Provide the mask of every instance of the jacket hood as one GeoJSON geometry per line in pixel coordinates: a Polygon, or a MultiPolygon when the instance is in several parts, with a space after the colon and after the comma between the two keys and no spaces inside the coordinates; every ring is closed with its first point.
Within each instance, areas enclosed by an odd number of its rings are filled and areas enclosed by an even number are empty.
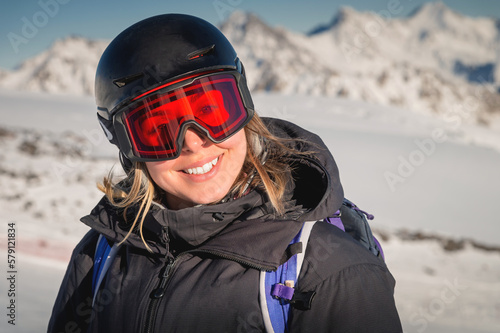
{"type": "MultiPolygon", "coordinates": [[[[323,219],[337,211],[342,204],[343,192],[339,177],[338,169],[332,155],[318,136],[292,123],[277,119],[263,118],[271,133],[279,137],[300,140],[292,141],[296,150],[315,153],[294,156],[290,159],[293,169],[286,195],[286,213],[282,216],[276,217],[266,194],[255,190],[244,196],[230,201],[214,205],[203,205],[177,210],[170,210],[155,203],[145,218],[143,231],[145,239],[154,253],[165,255],[168,251],[168,241],[180,241],[193,248],[232,258],[252,266],[267,269],[274,269],[281,264],[283,254],[290,242],[301,229],[303,222],[323,219]]],[[[103,198],[88,216],[83,217],[82,221],[114,242],[123,241],[129,229],[124,225],[122,213],[112,206],[107,199],[103,198]]],[[[139,248],[145,248],[140,236],[133,232],[124,243],[139,248]]]]}
{"type": "Polygon", "coordinates": [[[292,169],[293,189],[291,192],[291,199],[295,201],[296,205],[302,207],[303,212],[297,219],[303,222],[307,221],[320,220],[330,216],[338,210],[342,204],[344,196],[343,189],[340,180],[339,171],[334,158],[320,137],[290,122],[278,119],[270,118],[263,118],[270,131],[275,135],[287,139],[292,139],[293,144],[292,148],[304,152],[311,152],[311,154],[304,156],[292,156],[292,169]]]}

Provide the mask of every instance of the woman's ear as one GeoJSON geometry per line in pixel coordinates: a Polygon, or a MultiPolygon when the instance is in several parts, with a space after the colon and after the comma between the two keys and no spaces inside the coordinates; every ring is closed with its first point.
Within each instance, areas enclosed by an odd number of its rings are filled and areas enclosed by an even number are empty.
{"type": "Polygon", "coordinates": [[[268,152],[267,144],[266,143],[267,139],[264,137],[260,136],[257,134],[252,132],[250,135],[249,139],[250,143],[250,149],[252,149],[252,151],[255,157],[260,160],[261,163],[264,164],[267,158],[268,152]]]}

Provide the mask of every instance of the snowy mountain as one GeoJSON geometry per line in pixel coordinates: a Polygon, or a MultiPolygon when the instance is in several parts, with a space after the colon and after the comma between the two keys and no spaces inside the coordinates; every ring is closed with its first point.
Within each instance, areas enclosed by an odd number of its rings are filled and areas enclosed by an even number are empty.
{"type": "Polygon", "coordinates": [[[256,90],[265,89],[285,92],[346,97],[448,116],[459,116],[465,121],[474,120],[487,124],[494,113],[498,115],[500,76],[497,56],[500,52],[497,22],[487,18],[473,19],[460,15],[440,3],[431,3],[423,6],[409,17],[401,19],[386,19],[373,12],[361,13],[349,8],[342,8],[328,25],[319,26],[306,35],[295,34],[280,28],[271,28],[252,14],[235,13],[220,27],[232,42],[249,70],[249,83],[256,90]]]}
{"type": "Polygon", "coordinates": [[[337,72],[332,68],[327,67],[317,61],[318,56],[315,50],[306,48],[295,41],[293,34],[282,28],[275,28],[271,27],[252,14],[240,12],[234,12],[220,28],[234,46],[247,71],[250,89],[254,91],[277,91],[285,93],[313,94],[318,95],[329,94],[328,86],[330,81],[338,77],[337,72]]]}
{"type": "Polygon", "coordinates": [[[100,56],[109,42],[89,40],[82,37],[71,36],[63,39],[57,40],[49,49],[34,57],[22,63],[15,71],[11,72],[0,73],[0,87],[18,90],[26,90],[40,92],[85,95],[89,95],[93,94],[95,72],[100,56]]]}
{"type": "MultiPolygon", "coordinates": [[[[247,70],[250,86],[253,91],[271,91],[293,94],[336,96],[394,106],[427,113],[435,113],[442,117],[467,122],[491,123],[492,118],[500,118],[500,32],[500,24],[493,19],[465,17],[440,3],[428,3],[405,18],[390,18],[382,13],[360,12],[347,7],[340,10],[328,24],[320,25],[305,35],[269,25],[251,13],[234,12],[220,27],[235,47],[247,70]]],[[[49,50],[23,63],[15,72],[0,73],[0,87],[38,91],[81,94],[92,94],[95,67],[107,41],[90,41],[76,36],[57,41],[49,50]]]]}

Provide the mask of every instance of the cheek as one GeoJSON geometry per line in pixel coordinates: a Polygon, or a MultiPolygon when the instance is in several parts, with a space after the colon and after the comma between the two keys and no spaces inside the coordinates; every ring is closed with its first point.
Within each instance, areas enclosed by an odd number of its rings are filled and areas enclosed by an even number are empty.
{"type": "Polygon", "coordinates": [[[160,185],[162,177],[163,177],[169,173],[172,168],[175,161],[161,161],[159,162],[145,162],[149,173],[153,180],[156,184],[160,185]]]}
{"type": "Polygon", "coordinates": [[[246,137],[244,131],[240,131],[240,132],[232,137],[226,141],[218,145],[220,148],[225,149],[229,152],[228,156],[228,160],[231,168],[234,168],[234,171],[239,171],[244,163],[245,158],[247,154],[247,148],[246,137]]]}
{"type": "Polygon", "coordinates": [[[244,130],[240,130],[240,131],[227,140],[217,145],[220,148],[225,149],[232,152],[236,154],[245,155],[246,153],[247,148],[246,137],[244,130]]]}

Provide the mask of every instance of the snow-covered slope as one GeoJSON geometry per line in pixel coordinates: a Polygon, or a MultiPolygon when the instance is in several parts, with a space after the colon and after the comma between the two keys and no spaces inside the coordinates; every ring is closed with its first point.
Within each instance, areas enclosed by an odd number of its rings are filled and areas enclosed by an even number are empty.
{"type": "MultiPolygon", "coordinates": [[[[261,114],[287,119],[319,134],[332,151],[338,164],[346,196],[376,217],[371,223],[383,245],[388,264],[397,282],[395,295],[405,332],[452,333],[497,332],[500,325],[500,259],[498,235],[500,231],[497,209],[500,184],[500,150],[486,149],[470,138],[469,133],[476,132],[475,137],[500,146],[500,133],[479,126],[463,125],[460,131],[448,127],[443,120],[398,109],[328,97],[287,96],[274,94],[254,94],[255,105],[261,114]],[[384,176],[387,171],[397,173],[402,160],[418,162],[392,190],[384,176]],[[442,129],[446,139],[435,143],[431,152],[430,140],[435,129],[442,129]],[[417,151],[427,151],[419,155],[423,160],[416,159],[417,151]],[[424,143],[426,148],[420,148],[417,142],[424,143]]],[[[17,257],[19,261],[19,324],[16,328],[18,332],[32,332],[42,330],[46,325],[55,294],[73,246],[88,228],[77,220],[89,212],[101,197],[95,185],[114,166],[118,177],[120,173],[116,148],[108,143],[96,120],[94,103],[92,97],[54,96],[45,94],[0,92],[0,116],[3,120],[0,129],[0,223],[0,253],[5,255],[7,222],[15,222],[17,227],[17,257]]],[[[0,330],[7,331],[11,329],[5,320],[0,323],[0,330]]],[[[0,300],[6,301],[6,294],[1,293],[0,300]]]]}

